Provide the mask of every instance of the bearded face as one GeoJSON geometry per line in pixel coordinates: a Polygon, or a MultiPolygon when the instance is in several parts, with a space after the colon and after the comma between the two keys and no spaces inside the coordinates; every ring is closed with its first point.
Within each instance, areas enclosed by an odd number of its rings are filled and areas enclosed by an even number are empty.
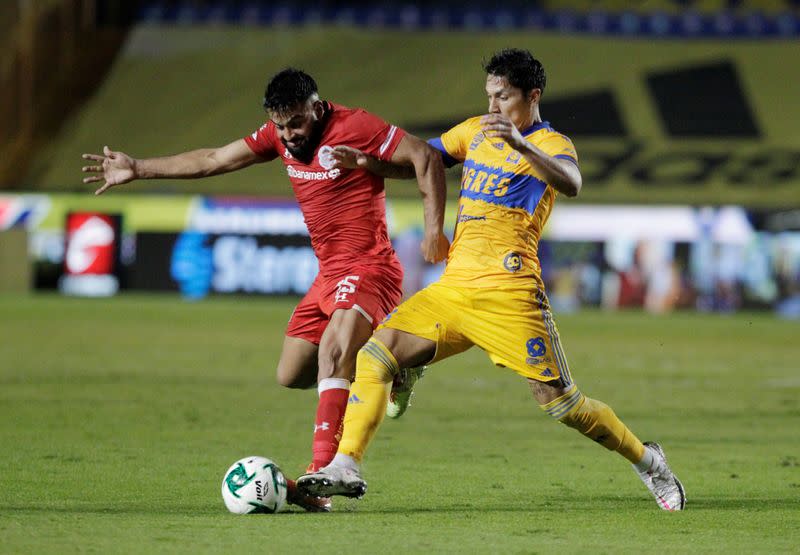
{"type": "Polygon", "coordinates": [[[299,103],[292,109],[272,114],[272,120],[277,130],[280,140],[294,158],[304,162],[309,162],[320,142],[324,127],[325,108],[323,103],[319,100],[299,103]]]}

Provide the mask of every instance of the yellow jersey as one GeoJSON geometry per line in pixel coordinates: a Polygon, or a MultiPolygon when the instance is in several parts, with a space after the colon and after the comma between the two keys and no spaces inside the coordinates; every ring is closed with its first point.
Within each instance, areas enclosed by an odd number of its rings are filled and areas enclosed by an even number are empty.
{"type": "MultiPolygon", "coordinates": [[[[467,120],[428,143],[442,152],[446,165],[463,162],[456,229],[441,282],[470,287],[543,287],[537,252],[540,236],[554,204],[557,193],[518,151],[500,139],[491,139],[484,136],[478,116],[467,120]]],[[[570,139],[551,128],[548,122],[542,121],[522,131],[524,139],[549,155],[578,163],[577,154],[570,139]]]]}

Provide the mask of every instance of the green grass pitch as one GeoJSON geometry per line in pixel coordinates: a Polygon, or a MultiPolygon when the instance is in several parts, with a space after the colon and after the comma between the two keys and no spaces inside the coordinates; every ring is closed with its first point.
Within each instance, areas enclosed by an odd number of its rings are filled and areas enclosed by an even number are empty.
{"type": "Polygon", "coordinates": [[[152,552],[373,553],[379,550],[428,553],[465,552],[536,553],[705,552],[766,553],[797,551],[800,544],[800,374],[798,363],[799,324],[775,320],[770,314],[649,316],[644,314],[587,312],[556,317],[574,377],[586,394],[607,401],[640,438],[660,441],[688,493],[687,511],[673,514],[660,511],[625,461],[546,417],[532,400],[525,382],[509,371],[496,368],[476,349],[435,366],[419,385],[414,405],[402,421],[385,421],[363,467],[370,491],[362,501],[337,500],[333,514],[307,514],[294,509],[278,515],[228,515],[219,496],[223,471],[238,458],[255,453],[275,459],[291,478],[300,473],[309,459],[315,392],[284,390],[274,382],[274,369],[293,299],[219,299],[187,304],[172,296],[126,296],[108,300],[81,300],[44,295],[0,298],[0,552],[152,552]]]}

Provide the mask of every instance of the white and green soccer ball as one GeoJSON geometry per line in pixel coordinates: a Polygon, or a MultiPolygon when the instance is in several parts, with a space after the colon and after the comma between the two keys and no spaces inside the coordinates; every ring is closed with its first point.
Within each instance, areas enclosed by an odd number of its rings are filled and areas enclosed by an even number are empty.
{"type": "Polygon", "coordinates": [[[224,476],[221,489],[224,502],[229,511],[238,514],[263,513],[275,513],[281,511],[286,504],[287,488],[286,478],[280,469],[272,460],[258,456],[250,456],[235,462],[227,471],[224,476]]]}

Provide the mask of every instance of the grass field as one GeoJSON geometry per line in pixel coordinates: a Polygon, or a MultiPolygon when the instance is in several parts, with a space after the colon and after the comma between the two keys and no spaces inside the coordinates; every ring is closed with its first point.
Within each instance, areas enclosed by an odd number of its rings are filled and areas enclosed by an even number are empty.
{"type": "Polygon", "coordinates": [[[279,388],[272,375],[293,300],[221,299],[187,304],[171,296],[129,296],[91,301],[46,296],[0,297],[0,552],[340,552],[499,552],[504,553],[797,552],[800,541],[800,373],[798,369],[798,325],[755,314],[725,317],[683,314],[657,318],[635,313],[613,314],[587,312],[558,318],[573,374],[585,393],[608,402],[641,438],[660,440],[688,493],[687,511],[674,514],[660,512],[625,461],[550,420],[535,406],[522,379],[490,365],[478,349],[439,364],[420,384],[415,404],[402,421],[384,423],[363,469],[371,490],[362,501],[338,501],[333,514],[289,513],[241,517],[227,514],[219,494],[222,473],[235,459],[255,453],[273,458],[293,477],[307,464],[316,394],[279,388]]]}

